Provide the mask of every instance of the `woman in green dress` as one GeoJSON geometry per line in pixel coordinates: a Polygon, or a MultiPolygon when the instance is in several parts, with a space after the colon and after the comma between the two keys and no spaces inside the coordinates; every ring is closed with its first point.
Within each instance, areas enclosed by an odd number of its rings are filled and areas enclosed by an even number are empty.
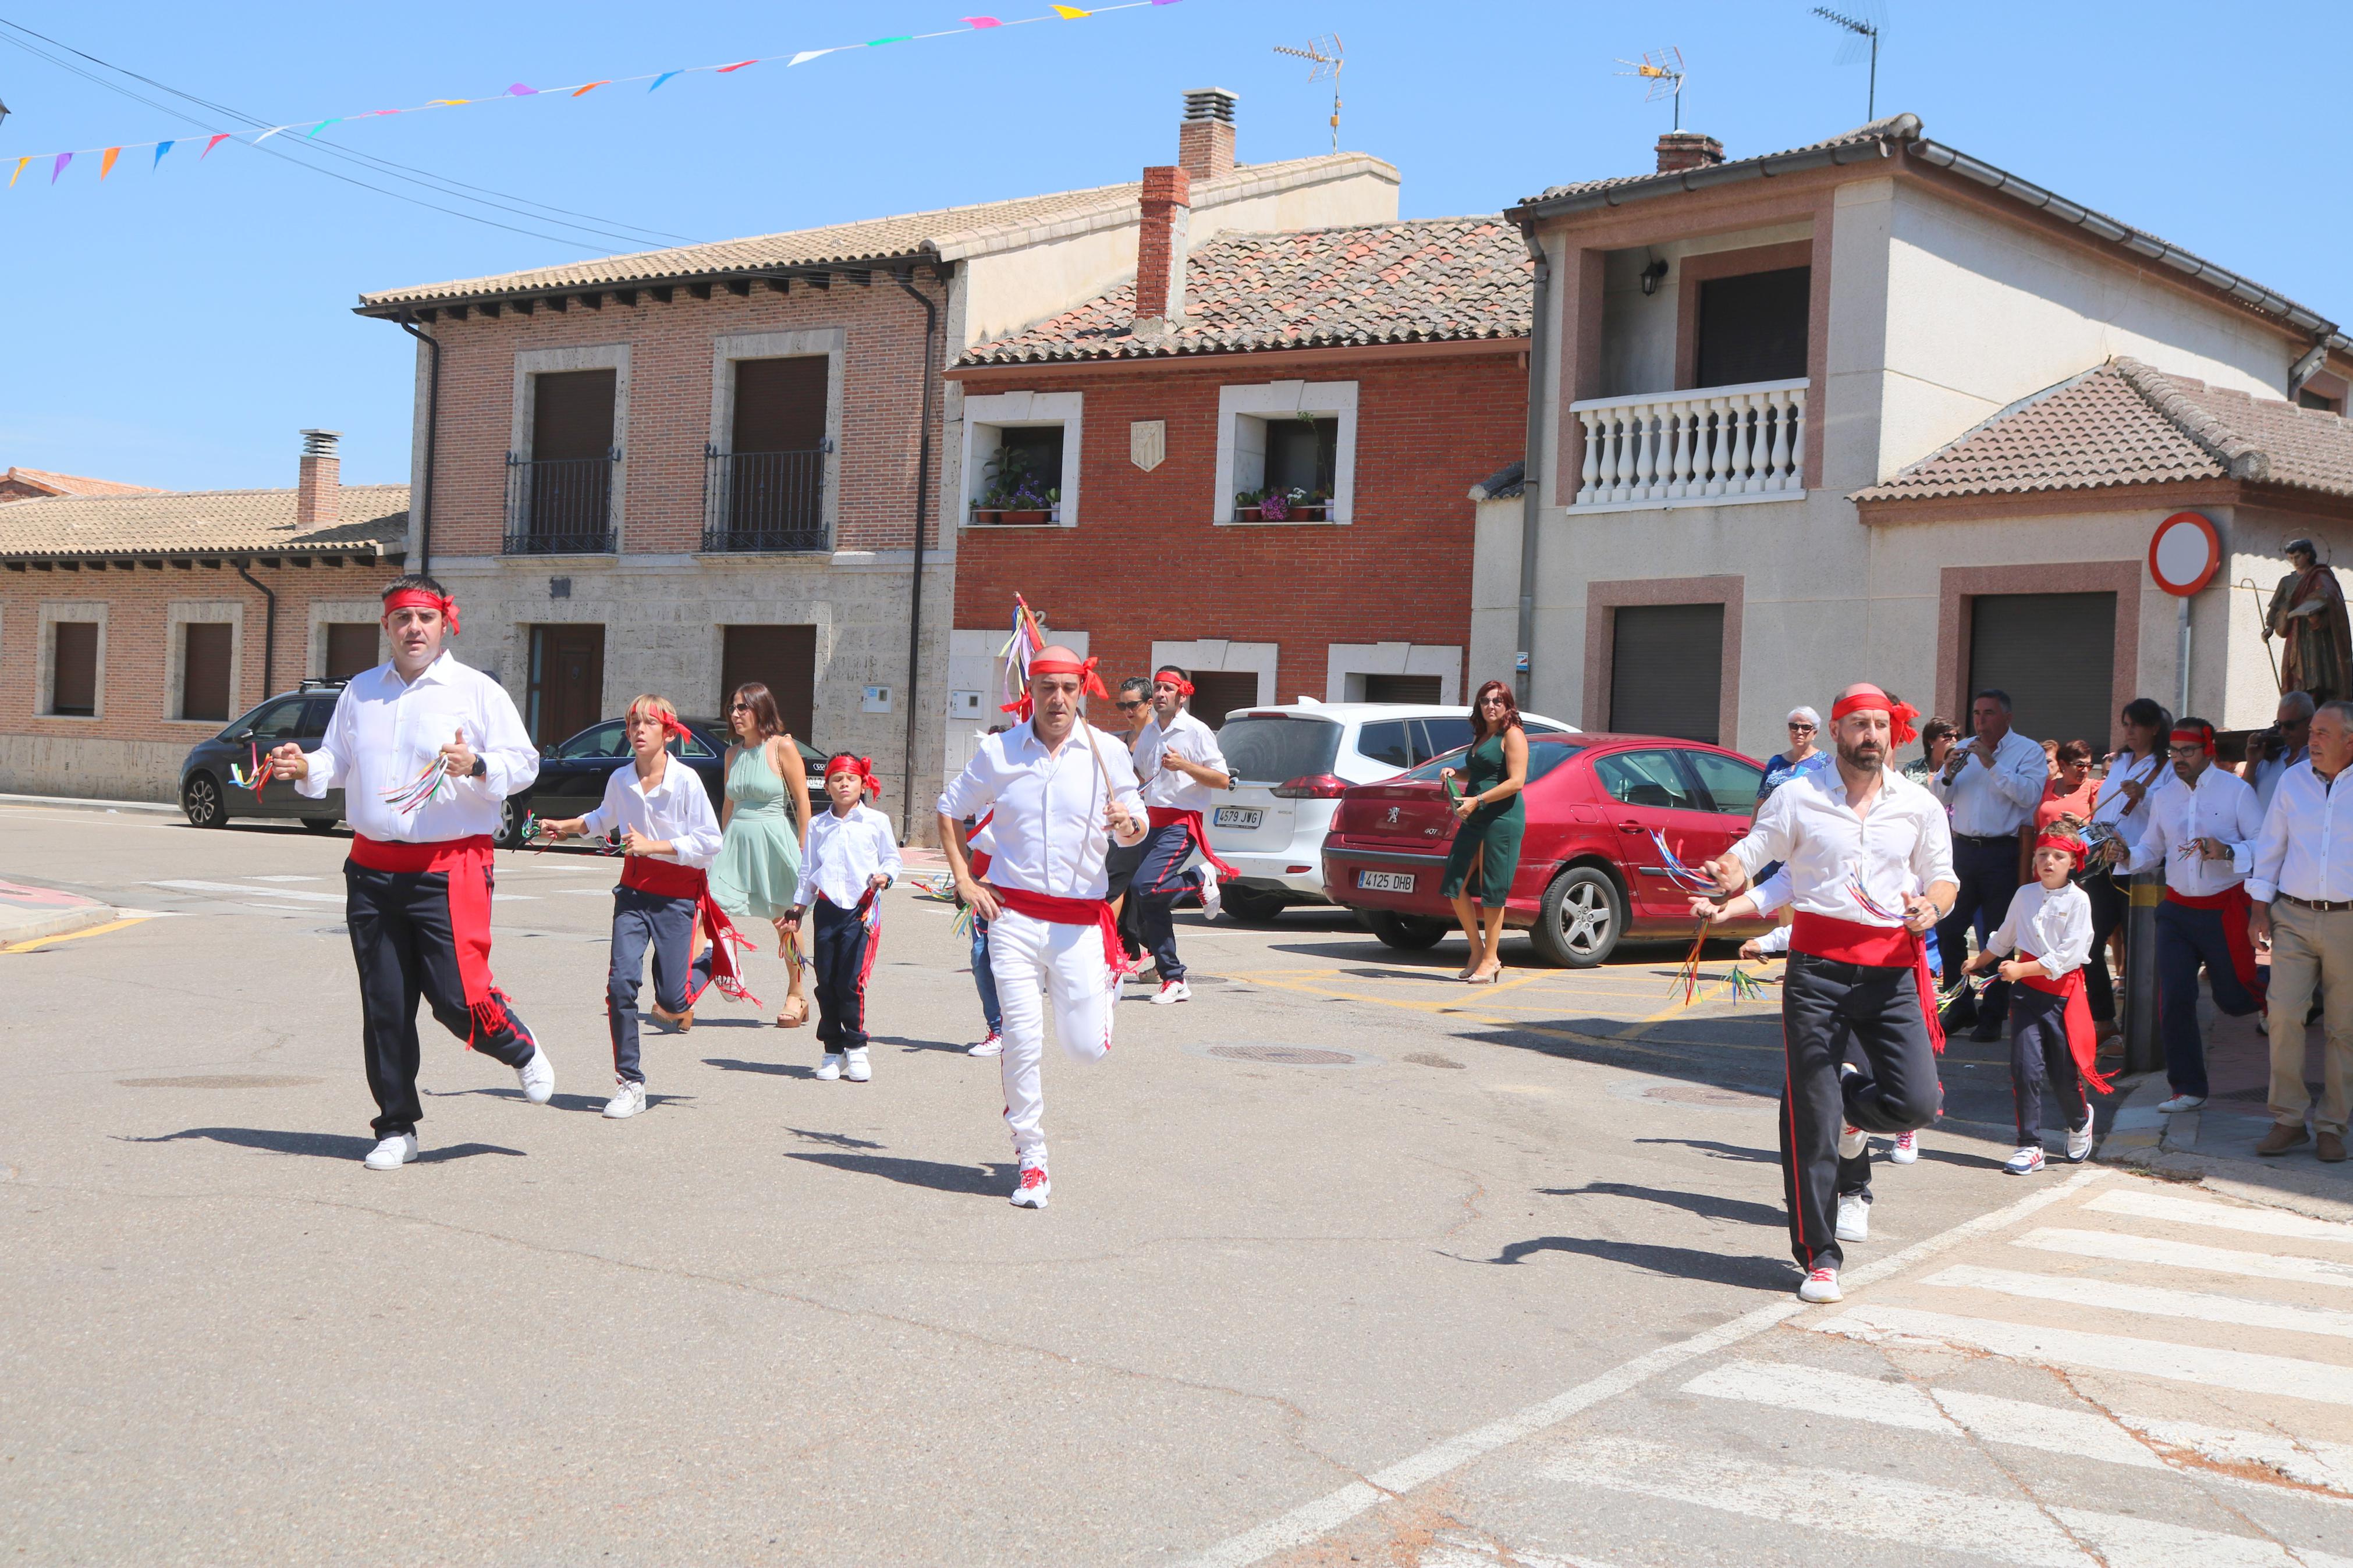
{"type": "Polygon", "coordinates": [[[1441,891],[1451,902],[1470,944],[1470,958],[1459,977],[1472,984],[1493,984],[1502,972],[1499,946],[1506,900],[1516,872],[1525,823],[1522,794],[1527,774],[1528,747],[1514,693],[1504,682],[1491,679],[1478,690],[1472,709],[1472,742],[1460,774],[1452,768],[1441,770],[1441,781],[1461,780],[1460,797],[1454,807],[1460,825],[1446,864],[1441,891]],[[1479,889],[1476,903],[1468,888],[1475,878],[1479,889]]]}
{"type": "Polygon", "coordinates": [[[722,847],[708,875],[713,900],[731,915],[769,920],[778,931],[780,955],[788,961],[788,993],[776,1023],[787,1029],[801,1026],[808,1013],[801,964],[782,917],[796,904],[810,809],[805,764],[765,684],[752,681],[738,688],[731,700],[729,721],[739,742],[725,753],[725,799],[721,807],[722,847]]]}

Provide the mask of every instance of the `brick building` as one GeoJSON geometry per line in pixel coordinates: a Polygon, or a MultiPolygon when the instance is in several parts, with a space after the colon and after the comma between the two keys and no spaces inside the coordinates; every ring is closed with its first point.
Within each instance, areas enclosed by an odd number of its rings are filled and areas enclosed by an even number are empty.
{"type": "MultiPolygon", "coordinates": [[[[1110,287],[1134,264],[1140,189],[1124,184],[363,295],[360,313],[398,322],[418,336],[414,479],[418,499],[407,556],[447,584],[464,607],[470,658],[503,680],[543,743],[617,711],[632,691],[661,690],[690,712],[712,714],[741,679],[765,680],[798,738],[875,757],[887,810],[920,834],[944,764],[939,743],[958,531],[941,527],[942,471],[953,472],[962,409],[938,374],[969,344],[1020,329],[1110,287]]],[[[1354,153],[1254,166],[1235,163],[1231,94],[1188,94],[1179,153],[1197,179],[1193,222],[1205,232],[1373,220],[1395,214],[1397,174],[1388,164],[1354,153]]]]}
{"type": "Polygon", "coordinates": [[[1495,216],[1189,237],[1184,170],[1147,169],[1138,280],[1029,330],[969,350],[952,371],[965,412],[953,487],[960,525],[949,752],[962,754],[997,720],[994,659],[1018,590],[1056,631],[1120,677],[1173,661],[1196,670],[1197,708],[1214,723],[1230,708],[1292,699],[1462,701],[1475,674],[1466,664],[1472,596],[1473,482],[1518,458],[1524,444],[1532,263],[1514,229],[1495,216]],[[1027,524],[1000,503],[1008,471],[1057,478],[1054,510],[1027,524]],[[1286,491],[1279,518],[1252,496],[1286,491]]]}
{"type": "Polygon", "coordinates": [[[153,489],[125,483],[12,466],[0,475],[0,503],[21,500],[61,496],[117,496],[163,493],[153,489]]]}
{"type": "Polygon", "coordinates": [[[171,801],[186,750],[269,696],[311,676],[343,675],[382,660],[378,595],[400,567],[407,528],[407,486],[342,486],[332,434],[307,431],[295,489],[47,497],[0,504],[0,791],[171,801]]]}

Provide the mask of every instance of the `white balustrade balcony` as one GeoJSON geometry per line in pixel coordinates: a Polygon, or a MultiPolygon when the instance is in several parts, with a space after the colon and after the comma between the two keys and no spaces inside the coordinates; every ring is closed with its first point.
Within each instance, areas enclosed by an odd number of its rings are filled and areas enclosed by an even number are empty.
{"type": "Polygon", "coordinates": [[[1581,481],[1573,504],[1578,507],[1672,503],[1687,504],[1791,495],[1803,490],[1806,379],[1577,401],[1569,406],[1584,432],[1581,481]]]}

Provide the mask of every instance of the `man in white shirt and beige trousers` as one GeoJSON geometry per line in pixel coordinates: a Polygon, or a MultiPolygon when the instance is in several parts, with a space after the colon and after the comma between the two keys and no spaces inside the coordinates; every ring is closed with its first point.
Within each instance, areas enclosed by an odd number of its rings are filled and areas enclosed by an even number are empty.
{"type": "Polygon", "coordinates": [[[2308,756],[2282,774],[2253,847],[2249,926],[2252,944],[2270,947],[2272,961],[2268,996],[2271,1067],[2268,1105],[2276,1121],[2255,1152],[2276,1156],[2312,1141],[2317,1159],[2334,1163],[2345,1160],[2349,1081],[2353,1081],[2353,701],[2323,704],[2312,717],[2308,756]],[[2316,986],[2324,998],[2323,1096],[2308,1136],[2304,1122],[2312,1101],[2305,1079],[2306,1011],[2316,986]]]}

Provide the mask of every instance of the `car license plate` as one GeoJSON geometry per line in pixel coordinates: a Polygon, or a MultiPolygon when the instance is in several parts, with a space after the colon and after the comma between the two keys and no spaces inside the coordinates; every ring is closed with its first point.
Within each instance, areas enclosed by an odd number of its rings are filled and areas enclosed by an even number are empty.
{"type": "Polygon", "coordinates": [[[1259,827],[1262,822],[1263,809],[1255,807],[1222,806],[1216,809],[1214,823],[1216,826],[1251,829],[1259,827]]]}
{"type": "Polygon", "coordinates": [[[1358,871],[1356,885],[1359,889],[1402,893],[1411,893],[1415,889],[1416,873],[1366,869],[1358,871]]]}

